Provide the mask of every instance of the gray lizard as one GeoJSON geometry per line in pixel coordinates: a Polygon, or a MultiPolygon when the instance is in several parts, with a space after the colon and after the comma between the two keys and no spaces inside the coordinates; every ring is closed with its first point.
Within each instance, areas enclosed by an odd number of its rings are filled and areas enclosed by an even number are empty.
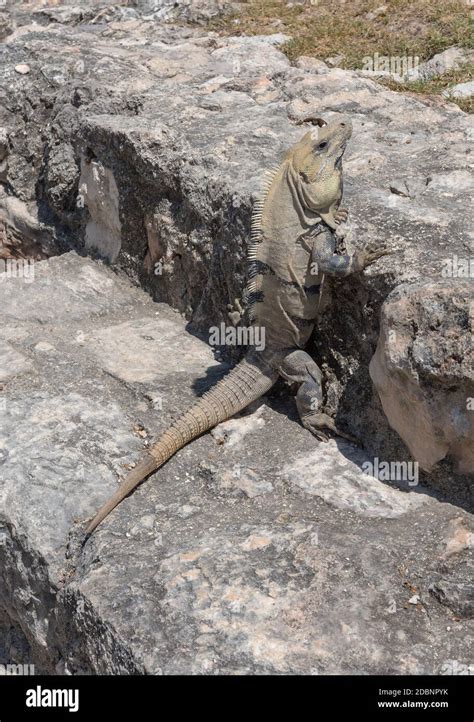
{"type": "Polygon", "coordinates": [[[347,212],[339,207],[342,196],[342,157],[352,132],[351,123],[346,119],[327,124],[322,119],[312,119],[320,127],[310,131],[286,153],[281,164],[268,174],[261,199],[255,204],[248,255],[249,263],[246,299],[250,321],[265,330],[265,347],[259,351],[251,347],[245,357],[225,376],[164,432],[148,451],[147,457],[133,469],[110,498],[100,509],[87,527],[85,540],[102,520],[141,482],[190,441],[241,411],[268,391],[280,375],[290,384],[297,384],[296,403],[302,424],[321,440],[327,440],[327,430],[348,437],[337,429],[332,418],[320,410],[322,403],[321,371],[310,355],[303,350],[312,333],[318,311],[320,291],[325,274],[341,277],[360,271],[388,252],[383,248],[368,247],[351,255],[337,255],[334,231],[347,217],[347,212]]]}

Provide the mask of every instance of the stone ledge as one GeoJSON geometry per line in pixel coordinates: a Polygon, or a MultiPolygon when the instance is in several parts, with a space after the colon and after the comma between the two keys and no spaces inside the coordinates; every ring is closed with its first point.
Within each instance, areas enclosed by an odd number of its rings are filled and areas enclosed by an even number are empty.
{"type": "Polygon", "coordinates": [[[186,333],[180,316],[98,263],[71,253],[37,264],[38,294],[47,287],[58,313],[55,321],[43,316],[42,305],[24,304],[20,323],[15,312],[25,292],[22,279],[11,279],[1,288],[8,291],[4,340],[30,361],[31,367],[14,369],[4,390],[0,495],[0,606],[10,628],[4,652],[10,661],[15,638],[39,670],[73,673],[149,674],[336,673],[438,674],[448,658],[469,663],[468,611],[468,588],[459,585],[472,541],[468,515],[406,483],[395,488],[362,473],[366,455],[346,442],[321,444],[299,425],[291,399],[273,394],[214,438],[208,434],[182,450],[115,510],[80,553],[78,542],[83,523],[114,488],[119,474],[140,457],[144,445],[191,402],[205,370],[215,375],[215,363],[207,345],[186,333]],[[150,342],[157,376],[143,379],[139,361],[150,342]],[[182,373],[174,339],[181,338],[187,349],[186,373],[182,373]],[[113,329],[115,369],[110,368],[111,353],[107,340],[113,329]],[[151,400],[156,392],[162,395],[159,408],[151,400]]]}

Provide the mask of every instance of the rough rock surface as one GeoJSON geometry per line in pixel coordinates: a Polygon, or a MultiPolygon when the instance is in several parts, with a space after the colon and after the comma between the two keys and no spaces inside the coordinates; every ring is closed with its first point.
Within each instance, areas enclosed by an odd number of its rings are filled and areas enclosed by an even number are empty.
{"type": "Polygon", "coordinates": [[[417,71],[413,73],[413,79],[418,79],[427,80],[437,76],[441,76],[453,70],[456,70],[465,65],[472,62],[474,57],[474,53],[463,48],[455,46],[453,46],[435,55],[426,62],[419,64],[417,71]]]}
{"type": "Polygon", "coordinates": [[[469,559],[474,537],[468,514],[405,483],[394,486],[364,474],[365,453],[346,442],[318,443],[297,421],[292,400],[275,394],[234,422],[234,431],[216,440],[209,433],[183,450],[118,507],[81,551],[77,540],[84,521],[111,492],[128,465],[139,458],[149,439],[222,372],[205,343],[186,333],[180,316],[95,261],[71,253],[35,264],[35,283],[12,277],[1,287],[3,315],[1,356],[24,358],[24,364],[15,366],[3,393],[0,456],[0,662],[35,663],[38,671],[78,673],[200,673],[211,674],[274,673],[440,673],[451,659],[469,665],[472,646],[472,607],[469,559]],[[176,356],[176,339],[186,344],[185,353],[176,356]],[[54,308],[47,302],[54,288],[54,308]]]}
{"type": "Polygon", "coordinates": [[[207,337],[209,326],[226,319],[227,304],[242,293],[252,205],[263,173],[306,128],[298,124],[311,112],[329,118],[349,113],[355,128],[345,161],[345,204],[351,211],[343,242],[350,250],[372,240],[400,249],[356,278],[328,284],[318,329],[309,349],[325,373],[326,410],[364,443],[364,453],[342,443],[320,446],[296,421],[292,404],[280,400],[278,387],[267,404],[220,428],[184,450],[123,505],[77,557],[77,522],[92,514],[145,443],[220,373],[206,345],[186,333],[181,318],[97,263],[68,254],[36,264],[34,283],[2,273],[0,287],[5,321],[0,348],[0,372],[6,395],[0,457],[4,526],[1,549],[0,628],[5,628],[11,657],[34,656],[39,669],[80,671],[313,672],[437,672],[448,658],[470,664],[467,619],[473,606],[466,578],[473,537],[466,513],[437,497],[466,509],[472,505],[471,416],[455,405],[467,395],[472,371],[458,332],[467,329],[466,308],[472,309],[472,272],[460,279],[459,268],[472,267],[472,238],[466,221],[472,190],[472,119],[450,102],[394,93],[367,78],[306,57],[293,64],[277,49],[284,36],[221,38],[200,26],[173,22],[192,19],[200,22],[223,8],[221,2],[163,2],[125,7],[84,2],[75,6],[7,5],[0,19],[1,51],[0,120],[0,258],[43,258],[72,249],[103,258],[158,300],[185,314],[191,331],[207,337]],[[426,437],[436,466],[398,488],[363,474],[364,464],[425,462],[426,437]],[[410,307],[412,327],[393,310],[400,285],[412,299],[421,280],[429,290],[426,307],[410,307]],[[396,355],[384,338],[401,329],[404,343],[396,355]],[[425,437],[405,433],[423,413],[425,437]],[[375,361],[381,402],[368,373],[379,339],[375,361]],[[460,422],[463,450],[453,442],[460,422]],[[399,389],[411,400],[401,412],[399,389]],[[448,289],[462,304],[453,310],[448,289]],[[438,322],[445,309],[453,325],[438,322]]]}
{"type": "MultiPolygon", "coordinates": [[[[400,248],[396,254],[380,261],[365,274],[342,283],[326,284],[326,303],[310,351],[321,365],[326,379],[326,409],[378,456],[389,459],[410,459],[410,452],[388,425],[367,369],[376,347],[381,304],[395,286],[423,278],[437,283],[449,258],[471,258],[472,244],[464,214],[472,194],[469,154],[472,138],[472,120],[455,105],[395,93],[356,73],[301,59],[293,67],[277,47],[283,36],[221,38],[197,26],[165,24],[148,6],[91,8],[83,4],[80,19],[70,7],[15,13],[16,28],[3,43],[3,125],[7,136],[6,181],[0,206],[8,207],[12,195],[25,211],[7,219],[7,235],[18,231],[14,218],[31,215],[53,234],[58,249],[76,248],[105,257],[141,283],[157,300],[166,301],[183,313],[200,333],[226,318],[226,305],[240,294],[245,281],[245,254],[251,209],[264,170],[274,164],[284,149],[304,131],[296,123],[313,111],[328,118],[349,112],[355,129],[345,164],[345,204],[351,210],[344,243],[350,248],[373,240],[400,248]],[[14,66],[27,63],[31,72],[18,76],[14,66]]],[[[473,494],[468,478],[454,474],[449,459],[421,479],[467,505],[473,494]]],[[[173,4],[185,17],[190,3],[173,4]]]]}
{"type": "Polygon", "coordinates": [[[430,282],[402,285],[394,291],[383,305],[381,329],[377,349],[370,365],[370,373],[380,396],[385,414],[423,469],[429,471],[449,454],[460,472],[471,473],[474,468],[474,353],[472,341],[474,329],[474,319],[472,303],[472,279],[459,278],[442,284],[430,282]]]}
{"type": "Polygon", "coordinates": [[[443,90],[443,95],[448,98],[468,98],[474,95],[474,81],[469,81],[457,84],[448,88],[444,92],[443,90]]]}

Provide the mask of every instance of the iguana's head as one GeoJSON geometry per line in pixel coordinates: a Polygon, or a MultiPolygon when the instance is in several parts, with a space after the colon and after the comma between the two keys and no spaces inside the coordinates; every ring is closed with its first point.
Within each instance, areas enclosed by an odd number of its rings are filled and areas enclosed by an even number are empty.
{"type": "Polygon", "coordinates": [[[342,158],[346,145],[352,133],[352,126],[349,120],[345,118],[335,121],[329,124],[318,118],[313,120],[319,127],[305,134],[303,138],[288,151],[286,157],[291,163],[296,181],[296,186],[301,199],[305,206],[316,212],[330,206],[341,197],[342,189],[342,158]]]}

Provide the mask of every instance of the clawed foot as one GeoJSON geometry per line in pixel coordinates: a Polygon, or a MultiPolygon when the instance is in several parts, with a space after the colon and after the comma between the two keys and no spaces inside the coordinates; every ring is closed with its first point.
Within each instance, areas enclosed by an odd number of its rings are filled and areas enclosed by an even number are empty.
{"type": "Polygon", "coordinates": [[[239,300],[240,299],[235,299],[233,304],[227,304],[228,316],[235,327],[239,324],[242,319],[244,314],[244,310],[239,300]]]}
{"type": "Polygon", "coordinates": [[[400,250],[399,248],[388,248],[385,246],[378,246],[374,243],[369,243],[365,248],[357,253],[358,264],[361,270],[362,270],[373,263],[378,259],[384,256],[390,255],[400,250]]]}
{"type": "Polygon", "coordinates": [[[339,208],[334,214],[335,223],[338,225],[347,221],[348,215],[348,211],[347,209],[339,208]]]}
{"type": "Polygon", "coordinates": [[[338,429],[333,419],[325,413],[313,413],[303,418],[302,421],[303,426],[311,432],[318,439],[323,442],[327,442],[330,437],[323,429],[327,429],[334,434],[349,441],[354,444],[360,446],[360,442],[354,437],[338,429]]]}

